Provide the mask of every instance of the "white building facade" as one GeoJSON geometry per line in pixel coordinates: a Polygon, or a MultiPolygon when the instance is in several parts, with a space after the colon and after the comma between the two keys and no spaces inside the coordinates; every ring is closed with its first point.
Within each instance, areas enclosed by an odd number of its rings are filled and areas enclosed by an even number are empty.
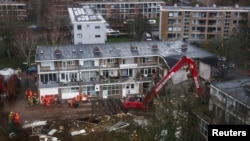
{"type": "Polygon", "coordinates": [[[72,28],[72,41],[74,45],[81,44],[94,44],[105,43],[106,39],[107,39],[106,34],[106,22],[101,15],[97,13],[92,9],[87,6],[83,6],[83,7],[72,8],[68,8],[68,10],[71,22],[72,28]]]}

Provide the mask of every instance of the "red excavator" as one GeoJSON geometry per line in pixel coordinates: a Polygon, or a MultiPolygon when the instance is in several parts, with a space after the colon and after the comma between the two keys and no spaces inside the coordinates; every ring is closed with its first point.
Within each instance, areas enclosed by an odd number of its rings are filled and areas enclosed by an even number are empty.
{"type": "Polygon", "coordinates": [[[194,60],[185,56],[183,56],[177,63],[174,67],[170,69],[168,73],[157,83],[150,93],[146,95],[144,99],[140,97],[127,97],[123,103],[125,108],[128,109],[143,109],[147,107],[147,106],[155,95],[159,94],[160,91],[167,82],[179,69],[185,65],[187,65],[190,72],[194,80],[196,87],[198,93],[200,93],[202,90],[199,79],[198,72],[196,65],[194,60]]]}

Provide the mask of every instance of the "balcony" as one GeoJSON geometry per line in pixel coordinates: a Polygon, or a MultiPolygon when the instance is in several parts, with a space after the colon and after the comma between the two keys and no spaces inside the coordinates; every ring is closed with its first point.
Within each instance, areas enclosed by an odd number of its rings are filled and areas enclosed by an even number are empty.
{"type": "Polygon", "coordinates": [[[140,66],[160,66],[156,64],[158,63],[156,61],[154,62],[145,62],[140,64],[140,66]]]}
{"type": "Polygon", "coordinates": [[[81,66],[74,68],[77,70],[86,70],[95,69],[99,69],[99,67],[95,66],[81,66]]]}
{"type": "Polygon", "coordinates": [[[100,68],[119,68],[119,64],[117,63],[109,63],[105,64],[101,63],[100,66],[100,68]]]}

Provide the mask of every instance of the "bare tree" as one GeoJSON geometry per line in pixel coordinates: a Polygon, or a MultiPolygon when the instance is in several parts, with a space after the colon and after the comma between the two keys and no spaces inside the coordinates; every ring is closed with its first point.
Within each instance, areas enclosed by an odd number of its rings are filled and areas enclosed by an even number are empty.
{"type": "Polygon", "coordinates": [[[62,13],[64,9],[60,9],[62,8],[56,5],[57,1],[55,1],[52,3],[52,7],[51,5],[45,7],[46,10],[45,11],[43,15],[43,20],[42,22],[43,24],[46,28],[47,29],[45,33],[44,32],[44,37],[47,43],[49,43],[53,45],[57,44],[61,44],[63,41],[63,40],[67,35],[67,30],[63,30],[63,27],[68,25],[68,18],[63,17],[63,13],[62,13]]]}
{"type": "Polygon", "coordinates": [[[5,51],[8,57],[14,56],[13,55],[13,53],[14,49],[11,43],[13,42],[13,37],[17,34],[22,31],[23,28],[20,27],[23,27],[25,22],[23,21],[18,21],[16,17],[12,15],[8,15],[3,13],[3,15],[0,22],[0,37],[2,37],[3,43],[4,48],[5,46],[5,51]]]}
{"type": "Polygon", "coordinates": [[[143,33],[147,32],[151,33],[152,31],[152,26],[146,21],[148,20],[140,17],[139,17],[135,19],[135,21],[130,24],[129,25],[129,33],[132,38],[139,41],[142,39],[143,33]]]}
{"type": "Polygon", "coordinates": [[[34,33],[33,31],[27,30],[15,36],[14,42],[14,46],[15,46],[17,50],[16,50],[18,55],[23,56],[26,58],[27,65],[29,66],[30,64],[31,57],[33,57],[35,55],[36,49],[38,42],[39,36],[34,33]]]}

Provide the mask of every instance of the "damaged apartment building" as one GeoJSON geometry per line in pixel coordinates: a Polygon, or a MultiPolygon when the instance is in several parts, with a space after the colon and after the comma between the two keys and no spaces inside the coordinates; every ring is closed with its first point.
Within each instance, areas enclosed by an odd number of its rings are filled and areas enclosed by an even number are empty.
{"type": "MultiPolygon", "coordinates": [[[[211,78],[212,69],[211,65],[216,61],[217,57],[212,54],[198,48],[189,44],[185,44],[181,41],[153,41],[149,42],[131,42],[117,43],[95,44],[91,44],[51,46],[38,46],[37,48],[35,61],[38,67],[38,90],[40,98],[43,96],[57,96],[62,101],[70,99],[76,96],[80,93],[86,94],[91,98],[120,98],[125,97],[128,95],[136,95],[147,94],[152,87],[154,82],[158,78],[162,78],[173,65],[184,55],[192,58],[196,60],[200,77],[204,80],[208,82],[211,78]]],[[[172,78],[174,85],[188,79],[186,70],[180,69],[172,78]]]]}
{"type": "Polygon", "coordinates": [[[213,83],[211,84],[210,95],[211,93],[210,105],[209,107],[212,112],[216,115],[214,120],[212,121],[221,124],[227,123],[230,124],[250,124],[250,78],[245,78],[243,79],[239,79],[223,82],[217,83],[213,83]]]}

